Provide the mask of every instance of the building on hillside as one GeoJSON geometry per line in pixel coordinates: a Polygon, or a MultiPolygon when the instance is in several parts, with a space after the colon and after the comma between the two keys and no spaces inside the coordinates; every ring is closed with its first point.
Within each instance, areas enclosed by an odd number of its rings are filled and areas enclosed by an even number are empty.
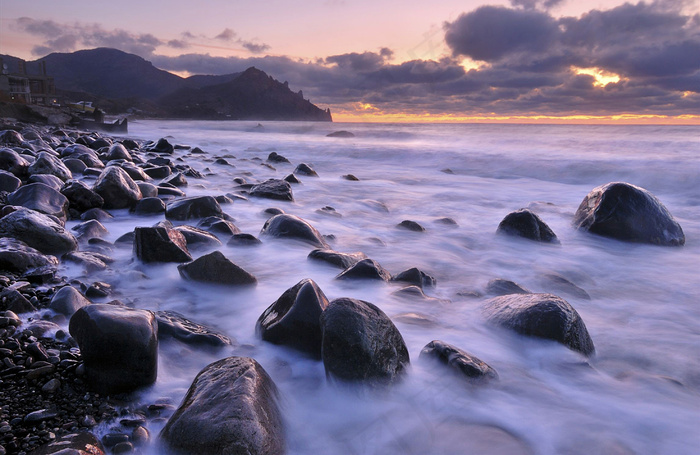
{"type": "Polygon", "coordinates": [[[0,58],[0,67],[2,68],[0,74],[0,101],[6,101],[27,104],[35,104],[47,106],[54,105],[58,105],[59,100],[56,94],[56,89],[53,77],[47,75],[46,66],[46,61],[38,62],[38,70],[30,74],[27,70],[27,62],[18,58],[16,71],[12,71],[7,64],[0,58]]]}

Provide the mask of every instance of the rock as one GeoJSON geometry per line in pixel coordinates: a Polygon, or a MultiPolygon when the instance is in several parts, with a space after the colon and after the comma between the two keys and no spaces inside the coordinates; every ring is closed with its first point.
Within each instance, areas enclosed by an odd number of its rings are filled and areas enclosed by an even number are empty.
{"type": "Polygon", "coordinates": [[[28,425],[32,425],[37,424],[46,420],[50,420],[55,418],[59,415],[56,410],[44,409],[39,409],[41,410],[34,411],[28,414],[24,417],[24,423],[28,425]]]}
{"type": "Polygon", "coordinates": [[[198,228],[186,225],[173,228],[182,233],[185,238],[188,248],[209,247],[217,247],[222,245],[221,241],[213,234],[198,228]]]}
{"type": "Polygon", "coordinates": [[[515,331],[520,334],[553,340],[563,344],[573,350],[588,356],[593,355],[595,351],[593,342],[581,317],[569,303],[559,297],[549,294],[512,294],[493,298],[487,302],[482,312],[489,322],[515,331]]]}
{"type": "Polygon", "coordinates": [[[48,394],[52,394],[56,392],[60,389],[61,384],[59,379],[53,378],[44,384],[41,388],[42,393],[48,394]]]}
{"type": "Polygon", "coordinates": [[[12,237],[23,242],[45,254],[60,255],[77,249],[78,245],[75,237],[64,229],[64,228],[56,219],[49,216],[27,208],[20,208],[0,218],[0,237],[12,237]]]}
{"type": "Polygon", "coordinates": [[[157,197],[159,193],[158,187],[151,183],[140,181],[136,183],[140,190],[143,198],[152,197],[157,197]]]}
{"type": "Polygon", "coordinates": [[[29,166],[28,171],[29,175],[40,174],[46,174],[53,175],[65,182],[73,177],[71,172],[59,158],[47,152],[39,152],[34,162],[29,166]]]}
{"type": "Polygon", "coordinates": [[[264,340],[276,344],[288,346],[307,353],[316,358],[321,359],[321,345],[322,335],[319,319],[329,302],[326,296],[314,281],[310,279],[304,279],[288,290],[262,313],[256,324],[256,333],[264,340]]]}
{"type": "Polygon", "coordinates": [[[59,192],[65,183],[62,180],[55,176],[47,174],[36,174],[31,176],[27,179],[27,183],[41,183],[54,189],[59,192]]]}
{"type": "Polygon", "coordinates": [[[577,229],[587,231],[599,235],[625,241],[652,244],[664,246],[682,246],[685,242],[685,236],[681,227],[666,208],[653,194],[642,188],[626,183],[609,183],[593,189],[584,199],[575,214],[573,224],[577,229]]]}
{"type": "Polygon", "coordinates": [[[421,350],[420,359],[434,359],[446,365],[470,381],[486,381],[499,378],[497,372],[490,366],[476,357],[456,347],[439,340],[434,340],[429,343],[421,350]]]}
{"type": "Polygon", "coordinates": [[[285,157],[281,155],[280,155],[273,151],[268,155],[267,160],[267,161],[275,163],[290,163],[290,161],[285,157]]]}
{"type": "Polygon", "coordinates": [[[193,259],[189,253],[184,235],[180,232],[174,229],[167,229],[163,227],[137,227],[134,231],[134,241],[133,246],[136,257],[140,260],[147,263],[156,262],[188,262],[193,259]]]}
{"type": "Polygon", "coordinates": [[[49,271],[54,274],[58,267],[58,259],[53,256],[48,256],[33,248],[21,241],[13,238],[0,238],[0,270],[7,271],[21,275],[28,274],[39,271],[49,271]]]}
{"type": "Polygon", "coordinates": [[[425,228],[417,222],[409,220],[405,220],[403,221],[396,226],[399,227],[399,228],[415,232],[425,232],[425,228]]]}
{"type": "Polygon", "coordinates": [[[436,279],[422,271],[417,268],[413,267],[402,272],[392,277],[390,281],[399,282],[404,282],[412,284],[421,288],[426,287],[436,287],[436,279]]]}
{"type": "Polygon", "coordinates": [[[245,233],[238,233],[240,234],[235,234],[231,237],[227,243],[228,246],[257,246],[263,243],[256,237],[251,234],[245,233]]]}
{"type": "Polygon", "coordinates": [[[155,143],[151,142],[143,148],[147,151],[164,154],[171,154],[175,151],[173,145],[168,142],[165,138],[161,138],[155,143]]]}
{"type": "Polygon", "coordinates": [[[79,212],[84,212],[93,208],[101,208],[104,204],[104,198],[89,188],[85,183],[74,180],[69,180],[60,191],[68,200],[71,208],[76,210],[79,212]]]}
{"type": "Polygon", "coordinates": [[[171,175],[172,171],[170,167],[166,165],[156,166],[148,168],[144,168],[144,172],[150,177],[156,179],[163,179],[171,175]]]}
{"type": "Polygon", "coordinates": [[[497,233],[524,238],[536,241],[556,244],[560,243],[557,237],[551,229],[534,213],[527,209],[522,209],[510,213],[502,220],[497,229],[497,233]]]}
{"type": "Polygon", "coordinates": [[[279,238],[286,238],[298,240],[312,245],[318,248],[330,248],[318,231],[306,221],[296,216],[287,214],[280,214],[272,217],[265,222],[261,231],[261,235],[279,238]]]}
{"type": "Polygon", "coordinates": [[[256,284],[257,281],[255,277],[232,262],[219,251],[214,251],[188,263],[179,265],[178,270],[182,277],[189,280],[229,285],[247,285],[256,284]]]}
{"type": "Polygon", "coordinates": [[[131,155],[123,145],[119,143],[115,143],[110,147],[105,156],[107,161],[115,160],[119,160],[134,161],[131,155]]]}
{"type": "Polygon", "coordinates": [[[140,387],[155,383],[157,374],[158,352],[157,325],[154,314],[150,311],[133,309],[125,307],[106,304],[91,304],[80,309],[70,318],[69,331],[79,345],[84,363],[88,385],[97,392],[109,394],[131,392],[140,387]]]}
{"type": "Polygon", "coordinates": [[[80,219],[86,221],[90,220],[107,221],[113,219],[113,216],[105,210],[98,208],[95,208],[84,211],[81,215],[80,219]]]}
{"type": "Polygon", "coordinates": [[[60,326],[53,322],[45,320],[35,320],[23,326],[26,331],[32,332],[32,335],[38,338],[47,337],[53,337],[57,332],[61,330],[60,326]]]}
{"type": "Polygon", "coordinates": [[[32,455],[106,455],[102,444],[92,433],[86,432],[79,433],[70,433],[62,436],[51,442],[32,450],[32,455]]]}
{"type": "Polygon", "coordinates": [[[230,338],[208,327],[190,320],[178,313],[173,311],[157,311],[156,316],[158,327],[158,331],[159,341],[167,337],[171,337],[177,340],[190,345],[200,346],[221,347],[234,344],[230,338]]]}
{"type": "Polygon", "coordinates": [[[180,187],[189,186],[186,178],[182,172],[177,172],[171,175],[170,175],[161,182],[162,185],[171,185],[175,187],[180,187]]]}
{"type": "Polygon", "coordinates": [[[353,174],[346,174],[341,177],[344,179],[350,181],[359,181],[360,179],[353,174]]]}
{"type": "Polygon", "coordinates": [[[287,201],[294,201],[290,184],[286,180],[270,179],[269,180],[251,187],[249,192],[250,196],[287,201]]]}
{"type": "Polygon", "coordinates": [[[210,232],[228,236],[230,236],[241,233],[239,229],[233,222],[214,216],[210,216],[201,220],[197,225],[198,228],[203,229],[210,232]]]}
{"type": "Polygon", "coordinates": [[[11,311],[12,313],[19,314],[31,312],[35,311],[36,309],[27,298],[24,297],[18,290],[12,289],[5,289],[0,292],[0,311],[11,311]]]}
{"type": "Polygon", "coordinates": [[[488,282],[486,288],[485,293],[488,295],[500,296],[514,294],[528,294],[532,293],[532,292],[516,283],[512,281],[503,279],[493,279],[488,282]]]}
{"type": "Polygon", "coordinates": [[[28,175],[29,162],[12,149],[6,148],[0,148],[0,169],[11,173],[20,179],[28,175]]]}
{"type": "Polygon", "coordinates": [[[88,240],[92,238],[102,238],[110,232],[104,227],[104,225],[97,220],[92,219],[82,222],[72,228],[72,230],[76,232],[76,236],[80,241],[84,241],[88,240]]]}
{"type": "Polygon", "coordinates": [[[62,194],[53,188],[41,183],[31,183],[33,184],[24,185],[8,196],[7,201],[10,205],[21,206],[46,214],[51,215],[65,222],[68,216],[69,200],[62,194]]]}
{"type": "Polygon", "coordinates": [[[166,448],[176,453],[219,454],[245,454],[256,455],[285,453],[285,446],[281,415],[277,405],[277,388],[265,371],[254,359],[243,357],[229,357],[206,366],[195,378],[180,406],[161,431],[160,438],[166,448]]]}
{"type": "Polygon", "coordinates": [[[368,258],[363,252],[347,253],[343,253],[324,248],[319,248],[310,252],[306,258],[326,262],[336,267],[344,270],[349,268],[356,264],[360,261],[368,258]]]}
{"type": "Polygon", "coordinates": [[[184,221],[195,218],[202,218],[212,216],[221,217],[223,212],[219,204],[213,196],[197,196],[178,199],[167,204],[165,216],[168,220],[184,221]]]}
{"type": "MultiPolygon", "coordinates": [[[[150,179],[148,175],[139,167],[130,162],[121,162],[120,167],[136,182],[141,182],[146,181],[150,179]]],[[[114,162],[111,162],[107,164],[110,164],[114,162]]]]}
{"type": "Polygon", "coordinates": [[[560,275],[552,273],[544,274],[540,281],[543,287],[549,292],[559,294],[564,294],[568,296],[585,300],[591,300],[590,295],[583,289],[564,277],[560,275]]]}
{"type": "Polygon", "coordinates": [[[20,187],[22,183],[20,179],[13,174],[8,171],[0,170],[0,191],[10,193],[16,190],[20,187]]]}
{"type": "Polygon", "coordinates": [[[55,293],[51,299],[49,306],[50,309],[58,313],[70,317],[81,308],[92,303],[76,289],[71,286],[64,286],[55,293]]]}
{"type": "Polygon", "coordinates": [[[355,137],[355,134],[351,132],[344,130],[340,130],[327,134],[326,137],[345,138],[350,138],[355,137]]]}
{"type": "Polygon", "coordinates": [[[75,263],[83,267],[86,273],[90,273],[107,269],[107,264],[113,262],[112,259],[99,253],[89,252],[71,252],[62,256],[62,261],[75,263]]]}
{"type": "Polygon", "coordinates": [[[305,163],[300,163],[295,169],[293,173],[296,174],[306,175],[307,176],[318,177],[318,175],[316,171],[309,165],[305,163]]]}
{"type": "MultiPolygon", "coordinates": [[[[109,284],[104,282],[96,281],[89,286],[85,291],[85,296],[90,299],[96,299],[108,297],[112,292],[112,286],[109,284]]],[[[118,304],[121,305],[121,303],[118,304]]]]}
{"type": "Polygon", "coordinates": [[[166,209],[166,205],[160,198],[154,197],[145,197],[139,200],[133,210],[135,214],[140,215],[151,215],[160,213],[164,213],[166,209]]]}
{"type": "Polygon", "coordinates": [[[293,174],[287,174],[289,175],[285,176],[283,180],[291,184],[300,184],[302,183],[300,179],[293,174]]]}
{"type": "Polygon", "coordinates": [[[453,218],[447,217],[441,217],[443,218],[439,218],[434,221],[435,223],[447,226],[454,227],[458,226],[458,224],[453,218]]]}
{"type": "Polygon", "coordinates": [[[449,303],[449,300],[445,300],[432,297],[426,295],[421,287],[414,285],[410,285],[397,290],[391,294],[404,298],[408,298],[414,300],[427,302],[444,303],[449,303]]]}
{"type": "Polygon", "coordinates": [[[117,209],[133,207],[142,197],[140,189],[131,177],[121,168],[114,166],[108,166],[99,176],[93,188],[94,191],[104,199],[104,208],[109,209],[117,209]]]}
{"type": "Polygon", "coordinates": [[[104,165],[97,155],[95,151],[81,144],[73,144],[63,149],[62,154],[61,152],[62,157],[68,157],[82,161],[88,168],[96,168],[101,169],[105,167],[104,165]]]}
{"type": "Polygon", "coordinates": [[[173,186],[161,185],[157,187],[157,196],[160,197],[170,198],[171,197],[184,197],[187,195],[182,191],[173,186]]]}
{"type": "Polygon", "coordinates": [[[409,354],[401,334],[388,317],[379,308],[368,302],[347,298],[332,300],[321,316],[322,338],[322,357],[327,376],[347,381],[366,381],[370,383],[389,383],[397,379],[404,371],[409,362],[409,354]]]}
{"type": "Polygon", "coordinates": [[[387,281],[391,279],[391,274],[378,263],[371,259],[363,259],[339,274],[334,278],[339,280],[352,279],[369,279],[387,281]]]}
{"type": "Polygon", "coordinates": [[[71,172],[74,176],[77,174],[82,174],[88,166],[84,162],[76,158],[64,158],[62,160],[64,164],[71,172]]]}

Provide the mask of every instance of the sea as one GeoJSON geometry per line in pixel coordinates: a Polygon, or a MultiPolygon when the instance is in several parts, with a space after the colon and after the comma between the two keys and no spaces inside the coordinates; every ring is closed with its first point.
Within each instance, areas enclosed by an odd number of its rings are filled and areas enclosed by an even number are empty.
{"type": "MultiPolygon", "coordinates": [[[[130,137],[202,148],[200,156],[179,148],[174,155],[205,175],[203,179],[188,178],[187,196],[237,194],[237,176],[250,183],[288,176],[300,162],[311,166],[319,177],[298,176],[303,183],[293,185],[294,202],[242,197],[222,206],[242,232],[258,236],[271,206],[305,219],[328,238],[334,251],[364,253],[394,274],[416,266],[438,282],[422,299],[400,294],[398,283],[335,280],[340,269],[306,258],[312,248],[300,242],[263,237],[259,247],[220,246],[221,253],[258,278],[257,287],[241,289],[182,280],[175,264],[146,265],[134,260],[131,250],[115,249],[113,269],[91,277],[112,283],[115,297],[136,308],[176,311],[235,339],[235,345],[211,352],[166,339],[160,343],[158,379],[154,385],[138,393],[144,403],[167,398],[177,407],[197,373],[210,363],[227,356],[253,356],[276,382],[289,454],[699,454],[700,448],[700,126],[453,124],[395,124],[137,120],[129,123],[130,137]],[[409,349],[411,364],[402,381],[380,390],[328,380],[322,363],[288,348],[261,341],[255,334],[256,320],[283,292],[305,278],[313,279],[330,299],[348,297],[372,302],[393,320],[409,349]],[[666,247],[622,242],[578,231],[572,225],[573,216],[586,194],[599,185],[617,181],[634,184],[655,194],[685,231],[684,247],[666,247]],[[587,358],[555,342],[521,336],[487,324],[482,312],[487,282],[494,279],[511,280],[532,291],[558,293],[580,313],[595,345],[595,355],[587,358]],[[479,358],[498,371],[499,380],[477,385],[419,357],[422,348],[432,340],[443,340],[479,358]],[[559,246],[496,235],[497,224],[510,212],[523,208],[533,210],[559,236],[559,246]],[[553,289],[551,275],[563,277],[589,295],[553,289]],[[425,232],[414,232],[396,227],[406,219],[423,225],[425,232]],[[291,164],[265,163],[272,151],[288,158],[291,164]],[[327,137],[338,130],[350,131],[355,137],[327,137]],[[454,225],[438,221],[450,217],[454,225]],[[342,177],[352,173],[357,182],[342,177]]],[[[136,226],[152,226],[164,216],[138,216],[117,209],[106,240],[113,241],[136,226]]],[[[162,420],[148,424],[154,440],[164,424],[162,420]]],[[[79,279],[82,272],[69,264],[63,273],[79,279]]]]}

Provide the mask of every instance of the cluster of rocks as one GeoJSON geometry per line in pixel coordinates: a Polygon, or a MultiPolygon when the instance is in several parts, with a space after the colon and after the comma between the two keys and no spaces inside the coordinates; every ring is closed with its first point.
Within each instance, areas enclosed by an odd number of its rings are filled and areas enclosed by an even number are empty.
{"type": "MultiPolygon", "coordinates": [[[[103,282],[67,282],[56,273],[61,262],[79,263],[87,275],[110,268],[113,248],[131,247],[134,259],[144,263],[174,263],[182,279],[233,286],[255,286],[259,280],[216,249],[225,241],[231,246],[259,245],[261,239],[241,231],[220,205],[251,196],[293,202],[292,185],[300,183],[297,176],[318,177],[316,170],[302,162],[287,177],[251,184],[239,176],[236,191],[224,195],[187,197],[188,178],[198,179],[203,174],[172,156],[178,148],[165,139],[143,143],[57,129],[50,131],[20,125],[0,132],[0,273],[0,340],[1,380],[0,453],[24,453],[44,444],[37,453],[57,453],[69,447],[89,453],[128,453],[148,442],[147,419],[169,417],[160,436],[161,443],[178,453],[282,453],[286,447],[277,388],[265,370],[251,357],[229,357],[210,364],[197,375],[179,409],[164,399],[146,406],[129,402],[129,393],[154,383],[157,377],[159,342],[173,338],[194,347],[213,348],[236,344],[234,340],[179,313],[132,308],[117,300],[108,301],[111,285],[103,282]],[[107,210],[129,209],[136,216],[161,214],[165,219],[151,226],[139,226],[113,243],[104,240],[112,216],[107,210]],[[106,421],[113,426],[101,442],[80,433],[106,421]],[[65,229],[66,220],[80,220],[72,230],[65,229]],[[192,254],[201,248],[211,251],[196,257],[192,254]]],[[[411,358],[401,333],[388,316],[375,304],[345,296],[330,300],[312,279],[306,278],[287,290],[260,315],[255,329],[262,340],[296,349],[323,363],[328,379],[375,387],[391,385],[405,375],[411,358]]],[[[622,182],[595,188],[582,202],[573,221],[578,229],[622,240],[680,247],[686,241],[680,227],[658,199],[645,190],[622,182]]],[[[495,280],[486,285],[489,298],[482,305],[483,320],[519,334],[555,341],[587,357],[596,351],[583,319],[568,302],[555,294],[533,293],[511,281],[495,280]]],[[[307,258],[338,268],[337,280],[372,280],[403,285],[399,295],[429,300],[423,289],[436,287],[436,278],[415,267],[393,274],[362,252],[343,253],[332,249],[327,238],[303,218],[275,209],[261,228],[260,238],[300,242],[312,249],[307,258]]],[[[419,358],[444,366],[474,386],[499,378],[495,368],[461,348],[433,339],[421,350],[419,358]]],[[[496,229],[498,233],[548,243],[560,243],[555,233],[534,213],[525,209],[508,214],[496,229]]],[[[547,279],[553,288],[579,299],[591,299],[587,292],[555,273],[547,279]]],[[[403,220],[397,227],[418,233],[427,230],[414,220],[403,220]]],[[[264,166],[290,161],[273,151],[264,166]]],[[[332,207],[323,207],[321,213],[340,217],[332,207]]],[[[375,210],[387,210],[379,202],[367,201],[375,210]]],[[[202,150],[185,148],[185,153],[202,154],[202,150]]],[[[454,220],[443,218],[438,222],[454,226],[454,220]]],[[[232,165],[222,158],[219,165],[232,165]]]]}

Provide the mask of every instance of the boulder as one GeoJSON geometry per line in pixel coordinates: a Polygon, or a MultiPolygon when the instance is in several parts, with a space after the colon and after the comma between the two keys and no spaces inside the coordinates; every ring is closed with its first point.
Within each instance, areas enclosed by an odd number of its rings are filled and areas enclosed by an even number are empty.
{"type": "Polygon", "coordinates": [[[198,228],[186,225],[173,228],[182,233],[185,238],[188,248],[209,247],[217,247],[222,245],[221,241],[213,234],[198,228]]]}
{"type": "Polygon", "coordinates": [[[387,281],[391,279],[391,274],[377,262],[371,259],[364,259],[345,270],[334,278],[340,280],[351,279],[369,279],[387,281]]]}
{"type": "Polygon", "coordinates": [[[497,233],[512,236],[521,237],[532,240],[547,243],[552,243],[556,244],[560,243],[557,237],[547,224],[542,221],[536,214],[527,209],[522,209],[510,213],[502,220],[497,229],[497,233]]]}
{"type": "Polygon", "coordinates": [[[347,298],[332,300],[321,316],[322,340],[322,357],[327,375],[344,381],[365,381],[371,383],[391,383],[399,377],[409,363],[409,354],[401,334],[385,313],[369,302],[347,298]]]}
{"type": "Polygon", "coordinates": [[[310,259],[326,262],[336,267],[344,270],[349,268],[356,264],[360,261],[368,258],[363,252],[347,253],[343,253],[324,248],[319,248],[310,252],[307,258],[310,259]]]}
{"type": "Polygon", "coordinates": [[[177,172],[171,175],[170,175],[164,179],[161,183],[163,185],[171,185],[174,187],[179,187],[188,186],[187,180],[185,176],[182,172],[177,172]]]}
{"type": "Polygon", "coordinates": [[[553,340],[563,344],[573,350],[581,353],[586,356],[593,355],[595,351],[594,346],[583,320],[573,307],[562,298],[549,294],[513,294],[493,298],[487,301],[482,313],[490,323],[510,329],[520,334],[553,340]]]}
{"type": "Polygon", "coordinates": [[[240,234],[235,234],[228,240],[227,245],[230,246],[236,246],[240,247],[253,246],[261,245],[262,243],[259,239],[251,234],[247,233],[238,233],[240,234]]]}
{"type": "Polygon", "coordinates": [[[58,191],[42,183],[32,183],[23,186],[13,193],[8,196],[7,202],[12,205],[25,207],[36,211],[42,213],[56,217],[65,223],[68,216],[69,201],[65,196],[58,191]]]}
{"type": "Polygon", "coordinates": [[[86,170],[87,166],[84,162],[76,158],[72,158],[63,158],[62,161],[71,172],[73,175],[82,174],[86,170]]]}
{"type": "Polygon", "coordinates": [[[167,450],[174,452],[207,455],[223,454],[272,455],[285,453],[285,445],[281,415],[277,403],[278,393],[275,385],[267,373],[254,359],[243,357],[229,357],[208,365],[195,378],[180,406],[168,421],[160,434],[160,438],[167,450]]]}
{"type": "Polygon", "coordinates": [[[295,169],[293,172],[295,174],[299,174],[307,176],[319,177],[316,171],[309,165],[305,163],[300,163],[295,169]]]}
{"type": "Polygon", "coordinates": [[[223,212],[219,204],[213,196],[197,196],[191,197],[181,198],[167,204],[165,217],[170,220],[183,221],[195,218],[202,218],[212,216],[221,217],[223,212]]]}
{"type": "Polygon", "coordinates": [[[8,192],[10,193],[16,190],[21,186],[22,182],[20,179],[10,172],[4,170],[0,170],[0,192],[8,192]]]}
{"type": "Polygon", "coordinates": [[[164,213],[166,209],[166,205],[160,198],[154,197],[144,197],[136,203],[133,212],[138,215],[151,215],[160,213],[164,213]]]}
{"type": "Polygon", "coordinates": [[[210,216],[201,220],[197,225],[197,227],[213,233],[229,236],[241,233],[240,229],[231,221],[214,216],[210,216]]]}
{"type": "Polygon", "coordinates": [[[265,222],[261,231],[261,235],[279,238],[286,238],[298,240],[318,248],[330,248],[322,236],[317,230],[306,221],[296,216],[287,214],[280,214],[272,217],[265,222]]]}
{"type": "Polygon", "coordinates": [[[54,294],[49,305],[50,309],[60,314],[70,317],[81,308],[92,303],[76,289],[71,286],[64,286],[54,294]]]}
{"type": "MultiPolygon", "coordinates": [[[[90,273],[98,271],[105,270],[108,266],[107,264],[114,262],[111,258],[103,254],[92,252],[84,252],[81,251],[77,252],[73,252],[67,253],[61,257],[63,262],[71,262],[82,266],[86,273],[90,273]]],[[[85,292],[89,295],[89,290],[85,292]]]]}
{"type": "Polygon", "coordinates": [[[159,341],[167,337],[173,338],[188,345],[214,347],[216,348],[234,344],[230,338],[208,327],[190,320],[185,317],[181,314],[173,311],[159,311],[155,313],[158,325],[158,331],[159,341]]]}
{"type": "Polygon", "coordinates": [[[189,280],[229,285],[249,285],[258,283],[256,278],[252,275],[232,262],[219,251],[214,252],[204,255],[193,261],[188,263],[179,265],[178,270],[182,277],[189,280]]]}
{"type": "Polygon", "coordinates": [[[147,151],[164,154],[171,154],[175,151],[173,145],[168,142],[165,138],[161,138],[155,143],[151,142],[143,148],[147,151]]]}
{"type": "Polygon", "coordinates": [[[11,173],[20,179],[27,175],[29,166],[30,165],[28,161],[13,150],[8,148],[0,148],[0,169],[11,173]]]}
{"type": "Polygon", "coordinates": [[[488,282],[485,291],[487,295],[499,296],[513,294],[529,294],[532,292],[527,289],[512,281],[503,279],[493,279],[488,282]]]}
{"type": "Polygon", "coordinates": [[[133,207],[142,197],[140,189],[131,177],[122,169],[116,166],[108,166],[100,175],[94,185],[93,190],[104,199],[104,208],[109,209],[117,209],[133,207]]]}
{"type": "Polygon", "coordinates": [[[283,156],[278,154],[278,153],[273,151],[268,155],[267,160],[267,161],[275,163],[290,163],[290,162],[287,158],[283,156]]]}
{"type": "Polygon", "coordinates": [[[107,161],[116,160],[120,160],[133,161],[131,154],[127,150],[123,145],[119,143],[115,143],[110,147],[105,156],[107,161]]]}
{"type": "Polygon", "coordinates": [[[287,201],[293,201],[293,195],[291,186],[287,181],[278,179],[269,179],[269,180],[251,187],[249,192],[250,196],[287,201]]]}
{"type": "Polygon", "coordinates": [[[61,190],[61,192],[68,200],[71,208],[76,210],[79,212],[84,212],[93,208],[101,208],[104,204],[104,199],[98,194],[92,190],[83,182],[74,180],[69,180],[61,190]]]}
{"type": "Polygon", "coordinates": [[[141,168],[137,166],[130,162],[121,162],[120,167],[136,182],[141,182],[149,180],[150,178],[141,168]]]}
{"type": "Polygon", "coordinates": [[[64,229],[57,219],[27,208],[21,207],[0,218],[0,237],[12,237],[21,241],[45,254],[60,255],[77,249],[78,245],[75,237],[64,229]]]}
{"type": "Polygon", "coordinates": [[[490,366],[478,358],[456,347],[439,340],[434,340],[429,343],[421,350],[419,358],[424,360],[429,359],[436,360],[440,363],[449,367],[454,371],[470,381],[486,381],[499,378],[497,372],[490,366]]]}
{"type": "Polygon", "coordinates": [[[171,175],[173,170],[168,166],[165,165],[161,166],[155,166],[148,168],[144,168],[144,172],[150,177],[156,179],[162,179],[167,177],[171,175]]]}
{"type": "Polygon", "coordinates": [[[355,134],[351,132],[344,130],[340,130],[327,134],[326,137],[345,138],[351,138],[355,137],[355,134]]]}
{"type": "Polygon", "coordinates": [[[108,234],[109,232],[99,220],[91,219],[80,223],[73,227],[71,231],[75,231],[77,238],[81,241],[88,240],[94,238],[101,238],[108,234]]]}
{"type": "Polygon", "coordinates": [[[158,187],[151,183],[140,181],[136,182],[142,194],[142,198],[151,197],[158,197],[159,192],[158,187]]]}
{"type": "Polygon", "coordinates": [[[425,232],[426,230],[423,226],[416,222],[411,220],[404,220],[398,224],[397,227],[403,229],[415,232],[425,232]]]}
{"type": "Polygon", "coordinates": [[[80,219],[85,221],[89,220],[108,221],[114,217],[108,212],[100,208],[93,208],[88,210],[87,210],[81,214],[80,219]]]}
{"type": "Polygon", "coordinates": [[[21,146],[26,140],[20,132],[10,129],[0,131],[0,144],[5,145],[17,146],[21,146]]]}
{"type": "Polygon", "coordinates": [[[21,275],[47,271],[51,273],[55,273],[58,267],[58,259],[54,256],[48,256],[33,248],[21,241],[13,238],[0,238],[0,270],[15,273],[21,275]]]}
{"type": "Polygon", "coordinates": [[[287,290],[271,305],[263,312],[256,324],[256,333],[264,340],[276,344],[285,345],[307,353],[316,358],[321,359],[321,345],[322,335],[319,319],[329,302],[326,296],[314,281],[310,279],[304,279],[291,288],[287,290]]]}
{"type": "Polygon", "coordinates": [[[283,180],[291,184],[300,184],[302,183],[300,179],[296,176],[293,174],[287,174],[289,175],[285,176],[283,180]]]}
{"type": "Polygon", "coordinates": [[[402,272],[392,277],[390,281],[397,282],[403,282],[411,284],[417,286],[421,288],[426,287],[436,287],[436,279],[415,267],[413,267],[402,272]]]}
{"type": "Polygon", "coordinates": [[[29,166],[28,171],[29,175],[40,174],[46,174],[53,175],[59,178],[64,182],[72,178],[72,173],[59,158],[47,152],[39,152],[34,162],[29,166]]]}
{"type": "Polygon", "coordinates": [[[584,199],[575,214],[573,224],[578,229],[599,235],[625,241],[652,244],[664,246],[682,246],[685,242],[685,236],[681,227],[666,208],[653,194],[642,188],[626,183],[609,183],[593,189],[584,199]]]}
{"type": "MultiPolygon", "coordinates": [[[[28,299],[21,294],[18,290],[7,288],[0,292],[0,319],[0,325],[4,328],[10,320],[7,318],[10,312],[15,315],[25,313],[33,312],[37,310],[28,299]]],[[[16,319],[18,325],[21,324],[21,320],[12,316],[12,319],[16,319]]]]}
{"type": "Polygon", "coordinates": [[[31,176],[27,179],[27,183],[40,183],[48,186],[57,191],[60,191],[64,185],[64,182],[56,176],[47,174],[36,174],[31,176]]]}
{"type": "Polygon", "coordinates": [[[192,257],[189,253],[184,235],[176,230],[163,227],[137,227],[134,231],[134,238],[133,245],[134,253],[138,259],[146,263],[157,262],[175,262],[179,263],[192,261],[192,257]]]}
{"type": "Polygon", "coordinates": [[[56,439],[37,448],[32,450],[32,455],[105,455],[106,452],[101,442],[96,436],[89,432],[76,432],[57,437],[56,439]]]}
{"type": "Polygon", "coordinates": [[[81,308],[70,318],[69,332],[77,342],[84,362],[87,382],[89,387],[97,392],[106,394],[127,393],[154,383],[157,376],[158,352],[157,324],[154,313],[150,311],[128,308],[123,306],[104,304],[92,304],[81,308]]]}

